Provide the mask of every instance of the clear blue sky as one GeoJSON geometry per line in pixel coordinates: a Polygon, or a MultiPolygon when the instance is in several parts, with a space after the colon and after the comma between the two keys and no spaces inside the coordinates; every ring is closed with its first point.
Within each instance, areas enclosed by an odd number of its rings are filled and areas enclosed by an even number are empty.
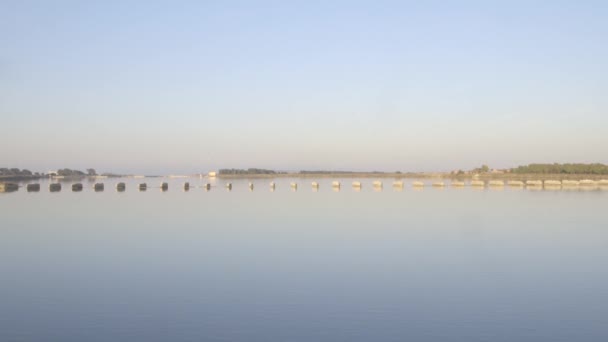
{"type": "Polygon", "coordinates": [[[288,170],[327,169],[436,171],[475,167],[483,163],[499,168],[534,162],[608,162],[608,1],[293,1],[205,2],[101,1],[1,1],[0,8],[0,166],[28,168],[41,171],[62,167],[81,168],[94,167],[101,171],[156,173],[205,171],[223,167],[258,167],[288,170]]]}

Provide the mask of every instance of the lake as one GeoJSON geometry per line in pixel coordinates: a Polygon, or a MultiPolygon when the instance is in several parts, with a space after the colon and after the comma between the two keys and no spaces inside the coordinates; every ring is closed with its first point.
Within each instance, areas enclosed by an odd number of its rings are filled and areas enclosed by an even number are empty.
{"type": "Polygon", "coordinates": [[[66,182],[61,192],[50,193],[45,181],[40,192],[29,193],[23,188],[16,192],[0,194],[0,341],[607,341],[608,333],[608,190],[538,191],[506,187],[502,189],[412,188],[407,180],[403,191],[395,191],[387,181],[382,191],[375,191],[366,179],[360,192],[354,191],[346,178],[340,191],[331,190],[331,179],[320,179],[320,190],[313,192],[309,183],[315,179],[276,179],[276,191],[269,191],[270,179],[254,180],[255,190],[249,191],[246,180],[233,180],[232,192],[223,187],[224,181],[216,181],[209,192],[200,187],[207,180],[150,178],[142,179],[105,179],[105,192],[94,192],[86,181],[84,191],[75,194],[66,182]],[[120,180],[128,183],[125,193],[116,192],[113,185],[120,180]],[[185,193],[180,187],[184,180],[196,187],[185,193]],[[137,182],[148,182],[148,191],[137,191],[137,182]],[[169,190],[162,193],[158,187],[161,181],[169,182],[169,190]],[[299,182],[297,192],[290,189],[289,182],[299,182]]]}

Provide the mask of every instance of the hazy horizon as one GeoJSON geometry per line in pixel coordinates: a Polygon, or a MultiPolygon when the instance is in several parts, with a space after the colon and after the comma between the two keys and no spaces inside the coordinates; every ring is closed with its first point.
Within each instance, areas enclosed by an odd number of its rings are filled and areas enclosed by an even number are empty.
{"type": "Polygon", "coordinates": [[[161,174],[202,172],[222,168],[264,168],[281,170],[440,171],[475,168],[483,163],[500,169],[531,163],[608,162],[607,108],[608,4],[597,0],[573,3],[509,1],[502,4],[471,1],[454,4],[387,2],[362,3],[349,1],[289,3],[278,2],[234,3],[110,2],[94,3],[27,1],[0,4],[0,38],[4,44],[0,60],[0,113],[5,131],[0,135],[0,166],[44,171],[64,167],[76,169],[94,168],[101,172],[161,174]]]}

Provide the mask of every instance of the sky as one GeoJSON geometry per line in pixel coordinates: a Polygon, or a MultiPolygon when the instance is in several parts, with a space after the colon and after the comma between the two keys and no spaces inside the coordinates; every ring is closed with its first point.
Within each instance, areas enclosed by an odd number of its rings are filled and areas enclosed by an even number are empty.
{"type": "Polygon", "coordinates": [[[280,170],[439,171],[474,168],[482,164],[502,168],[538,162],[608,162],[608,1],[214,1],[0,1],[0,166],[45,171],[64,167],[123,173],[193,173],[225,168],[267,168],[280,170]]]}

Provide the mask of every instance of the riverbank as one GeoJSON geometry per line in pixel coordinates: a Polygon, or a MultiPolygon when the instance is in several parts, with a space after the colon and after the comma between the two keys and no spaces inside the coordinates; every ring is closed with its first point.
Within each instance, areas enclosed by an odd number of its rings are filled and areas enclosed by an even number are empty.
{"type": "Polygon", "coordinates": [[[496,180],[518,180],[522,181],[529,180],[577,180],[586,179],[595,180],[608,179],[608,175],[588,174],[527,174],[505,173],[467,174],[457,175],[450,173],[384,173],[355,172],[351,173],[288,173],[266,174],[238,174],[218,175],[217,178],[226,179],[261,179],[284,178],[301,178],[308,179],[319,178],[323,179],[330,178],[362,178],[366,179],[370,178],[387,179],[427,179],[466,180],[481,180],[485,181],[496,180]]]}
{"type": "Polygon", "coordinates": [[[0,176],[0,182],[9,181],[21,181],[36,180],[41,179],[47,177],[41,176],[37,176],[33,175],[29,176],[23,175],[11,175],[9,176],[0,176]]]}

